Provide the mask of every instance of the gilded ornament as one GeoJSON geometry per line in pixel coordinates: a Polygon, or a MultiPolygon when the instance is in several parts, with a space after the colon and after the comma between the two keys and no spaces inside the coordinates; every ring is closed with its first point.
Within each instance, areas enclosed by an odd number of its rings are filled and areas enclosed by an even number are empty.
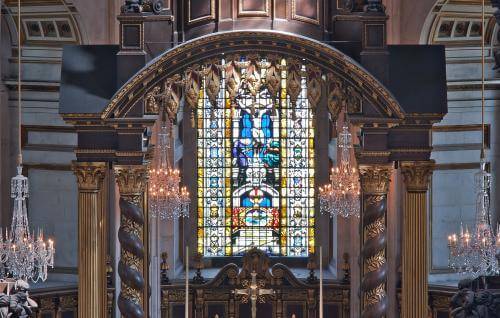
{"type": "Polygon", "coordinates": [[[391,170],[393,168],[385,165],[377,165],[375,166],[360,166],[359,170],[362,189],[364,194],[387,194],[390,182],[391,170]]]}
{"type": "Polygon", "coordinates": [[[341,110],[345,108],[345,100],[343,90],[343,85],[341,80],[336,77],[331,73],[327,73],[327,89],[328,93],[327,100],[327,105],[333,121],[336,121],[341,111],[341,110]]]}
{"type": "Polygon", "coordinates": [[[217,60],[210,60],[205,69],[205,90],[207,94],[208,99],[211,104],[213,108],[217,108],[217,99],[219,95],[221,84],[221,71],[216,64],[217,60]]]}
{"type": "Polygon", "coordinates": [[[114,167],[115,177],[118,184],[121,196],[125,198],[132,196],[142,196],[146,188],[148,178],[147,167],[144,165],[116,165],[114,167]]]}
{"type": "Polygon", "coordinates": [[[175,77],[168,79],[165,83],[165,95],[164,99],[165,111],[168,118],[171,122],[175,122],[177,114],[179,109],[181,96],[182,96],[182,86],[180,80],[180,75],[176,75],[175,77]]]}
{"type": "Polygon", "coordinates": [[[366,239],[369,240],[373,239],[377,237],[381,234],[385,232],[385,218],[381,217],[374,222],[369,224],[365,227],[366,239]]]}
{"type": "Polygon", "coordinates": [[[131,219],[122,215],[121,216],[121,226],[126,232],[134,235],[141,239],[143,232],[141,225],[140,225],[136,223],[131,219]]]}
{"type": "Polygon", "coordinates": [[[306,65],[307,79],[307,92],[308,100],[313,110],[317,107],[321,99],[322,91],[322,82],[321,75],[322,77],[321,69],[317,66],[310,64],[306,65]]]}
{"type": "Polygon", "coordinates": [[[73,162],[72,169],[74,173],[77,178],[78,186],[80,190],[89,190],[96,191],[101,189],[102,183],[105,177],[107,169],[107,164],[102,162],[97,163],[77,162],[73,162]]]}
{"type": "MultiPolygon", "coordinates": [[[[235,60],[230,60],[224,67],[226,74],[226,78],[225,83],[226,87],[226,91],[228,94],[229,99],[231,103],[235,103],[236,96],[238,95],[238,91],[240,87],[241,83],[241,70],[236,64],[235,60]]],[[[237,58],[236,56],[232,58],[237,58]]]]}
{"type": "Polygon", "coordinates": [[[424,161],[420,162],[401,162],[401,171],[406,185],[407,191],[412,192],[427,192],[429,184],[435,165],[434,161],[424,161]]]}
{"type": "Polygon", "coordinates": [[[382,250],[376,254],[370,257],[365,260],[365,274],[371,272],[379,270],[386,262],[385,256],[385,252],[386,251],[382,250]]]}
{"type": "Polygon", "coordinates": [[[374,289],[367,291],[364,296],[364,307],[367,307],[379,303],[386,297],[385,284],[381,284],[374,289]]]}
{"type": "Polygon", "coordinates": [[[141,291],[139,291],[123,283],[121,285],[121,291],[120,296],[133,302],[136,304],[140,305],[142,300],[142,298],[141,291]]]}
{"type": "Polygon", "coordinates": [[[279,64],[280,60],[278,56],[274,55],[270,55],[266,58],[270,61],[270,64],[266,71],[266,79],[265,77],[267,88],[274,102],[279,94],[281,85],[281,69],[279,64]]]}
{"type": "Polygon", "coordinates": [[[301,62],[297,59],[293,58],[289,58],[287,61],[287,92],[290,98],[290,102],[295,105],[300,95],[301,89],[301,82],[302,78],[301,73],[301,62]]]}
{"type": "Polygon", "coordinates": [[[352,86],[347,86],[346,98],[348,113],[351,114],[357,114],[362,112],[362,97],[360,93],[352,86]]]}
{"type": "Polygon", "coordinates": [[[157,99],[157,94],[158,96],[161,90],[160,86],[155,86],[151,91],[146,94],[145,101],[145,113],[150,114],[158,114],[160,106],[157,99]]]}
{"type": "Polygon", "coordinates": [[[245,81],[247,88],[255,101],[257,95],[260,91],[261,86],[262,82],[261,83],[260,64],[258,61],[259,57],[257,55],[249,56],[249,62],[246,68],[245,77],[245,81]]]}
{"type": "Polygon", "coordinates": [[[200,96],[201,84],[202,77],[201,76],[201,72],[198,65],[192,67],[188,67],[185,73],[184,88],[184,93],[186,105],[191,109],[192,121],[192,125],[194,128],[194,118],[195,110],[197,107],[200,96]]]}
{"type": "Polygon", "coordinates": [[[143,263],[141,259],[135,255],[127,251],[122,249],[121,258],[121,260],[125,263],[127,267],[131,268],[139,272],[142,272],[143,268],[143,263]]]}

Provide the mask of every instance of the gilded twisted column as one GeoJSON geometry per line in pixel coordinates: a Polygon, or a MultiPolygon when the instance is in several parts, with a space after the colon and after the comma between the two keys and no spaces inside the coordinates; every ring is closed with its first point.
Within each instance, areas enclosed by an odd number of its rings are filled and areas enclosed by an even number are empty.
{"type": "Polygon", "coordinates": [[[147,317],[148,296],[147,293],[147,274],[148,270],[146,241],[147,233],[147,225],[145,221],[144,204],[144,193],[146,189],[147,179],[147,171],[146,166],[120,166],[118,165],[114,167],[115,177],[119,187],[120,195],[119,205],[121,214],[120,219],[120,227],[118,233],[118,238],[121,250],[118,271],[121,281],[121,289],[118,300],[118,306],[123,317],[132,318],[143,318],[147,317]]]}
{"type": "Polygon", "coordinates": [[[72,168],[77,178],[78,186],[78,248],[79,262],[78,271],[79,275],[78,296],[78,303],[83,305],[78,306],[78,317],[99,318],[106,318],[106,246],[107,238],[105,192],[103,188],[103,181],[106,175],[107,169],[106,163],[94,163],[74,162],[72,168]]]}
{"type": "Polygon", "coordinates": [[[387,271],[386,248],[386,234],[387,195],[390,181],[391,167],[387,166],[378,165],[376,166],[360,166],[360,175],[361,179],[363,210],[361,216],[361,279],[360,293],[362,314],[360,316],[364,318],[373,317],[385,317],[387,312],[387,271]]]}
{"type": "Polygon", "coordinates": [[[405,197],[404,195],[403,228],[402,267],[402,299],[401,316],[404,318],[418,318],[427,316],[428,306],[428,255],[427,244],[428,240],[427,221],[427,192],[430,178],[434,168],[434,162],[430,161],[424,161],[420,162],[404,162],[400,165],[406,188],[405,197]]]}

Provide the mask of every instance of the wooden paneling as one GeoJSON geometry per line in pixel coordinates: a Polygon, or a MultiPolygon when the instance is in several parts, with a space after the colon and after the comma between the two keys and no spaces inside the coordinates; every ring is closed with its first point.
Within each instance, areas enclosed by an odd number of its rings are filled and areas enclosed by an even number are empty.
{"type": "Polygon", "coordinates": [[[238,0],[238,16],[245,16],[249,17],[256,16],[254,17],[263,16],[270,16],[270,0],[238,0]]]}
{"type": "Polygon", "coordinates": [[[191,24],[204,21],[211,20],[215,20],[215,0],[188,0],[187,2],[188,6],[187,11],[188,9],[188,24],[191,24]]]}
{"type": "Polygon", "coordinates": [[[292,0],[291,5],[292,19],[295,20],[306,22],[319,25],[320,23],[320,5],[319,0],[292,0]]]}

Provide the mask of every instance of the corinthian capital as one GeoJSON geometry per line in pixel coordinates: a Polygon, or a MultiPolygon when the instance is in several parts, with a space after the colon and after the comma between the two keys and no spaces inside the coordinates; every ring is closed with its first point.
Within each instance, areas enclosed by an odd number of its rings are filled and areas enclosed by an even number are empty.
{"type": "Polygon", "coordinates": [[[402,162],[400,166],[407,190],[407,191],[412,192],[425,192],[428,190],[430,178],[432,175],[435,165],[435,161],[416,161],[412,162],[402,162]]]}
{"type": "Polygon", "coordinates": [[[147,165],[116,165],[114,167],[115,177],[118,184],[121,196],[131,196],[142,195],[145,191],[148,178],[147,165]]]}
{"type": "Polygon", "coordinates": [[[96,191],[102,188],[102,182],[105,177],[107,168],[107,164],[104,162],[78,162],[74,161],[72,166],[72,170],[77,178],[78,186],[79,190],[96,191]]]}
{"type": "Polygon", "coordinates": [[[359,167],[361,184],[362,189],[364,194],[386,194],[389,188],[392,166],[386,165],[363,165],[359,167]]]}

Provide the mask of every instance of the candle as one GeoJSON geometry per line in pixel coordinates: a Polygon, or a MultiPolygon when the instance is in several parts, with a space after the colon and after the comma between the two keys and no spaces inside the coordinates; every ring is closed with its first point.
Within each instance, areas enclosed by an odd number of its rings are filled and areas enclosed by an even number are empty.
{"type": "Polygon", "coordinates": [[[186,247],[186,271],[185,275],[186,279],[185,286],[185,295],[186,293],[185,300],[185,318],[189,318],[189,255],[189,247],[186,247]]]}
{"type": "Polygon", "coordinates": [[[323,318],[323,269],[322,252],[322,248],[320,245],[319,250],[320,248],[320,254],[319,252],[320,258],[319,262],[320,264],[320,291],[319,314],[319,318],[323,318]]]}

